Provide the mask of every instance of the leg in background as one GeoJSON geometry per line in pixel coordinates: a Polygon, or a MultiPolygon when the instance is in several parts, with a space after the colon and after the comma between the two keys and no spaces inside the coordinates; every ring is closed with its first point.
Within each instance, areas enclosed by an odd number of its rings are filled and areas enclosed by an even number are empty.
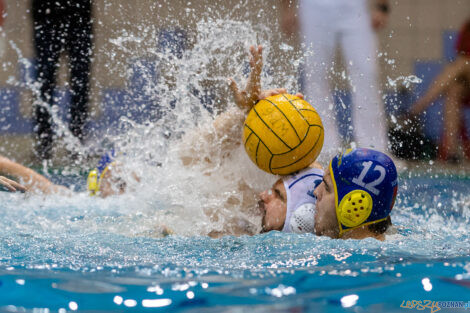
{"type": "Polygon", "coordinates": [[[53,102],[53,92],[55,88],[56,80],[56,75],[61,47],[61,35],[56,24],[47,20],[40,23],[34,23],[34,42],[36,54],[36,69],[37,81],[40,85],[33,105],[35,114],[35,130],[37,134],[36,153],[40,159],[50,159],[53,140],[52,118],[49,111],[53,102]]]}
{"type": "Polygon", "coordinates": [[[355,140],[358,146],[363,147],[370,147],[384,152],[388,151],[387,127],[383,102],[380,96],[380,86],[378,78],[377,63],[377,49],[376,38],[371,26],[368,18],[369,14],[367,6],[363,5],[362,9],[363,13],[349,19],[348,27],[343,28],[340,40],[343,54],[352,86],[352,119],[353,123],[355,140]]]}
{"type": "Polygon", "coordinates": [[[71,77],[71,95],[70,112],[71,118],[69,127],[73,135],[82,140],[85,138],[85,124],[88,118],[89,86],[90,68],[92,49],[92,31],[91,14],[87,16],[80,16],[80,18],[71,22],[69,32],[69,45],[68,49],[70,57],[71,77]]]}
{"type": "Polygon", "coordinates": [[[313,8],[307,6],[299,10],[302,36],[305,46],[305,89],[304,91],[306,100],[312,104],[320,115],[324,127],[325,139],[321,156],[328,160],[339,151],[341,146],[334,107],[333,99],[329,81],[330,69],[334,66],[333,61],[336,43],[336,36],[334,28],[320,24],[315,23],[317,15],[327,14],[324,12],[319,12],[313,8]]]}

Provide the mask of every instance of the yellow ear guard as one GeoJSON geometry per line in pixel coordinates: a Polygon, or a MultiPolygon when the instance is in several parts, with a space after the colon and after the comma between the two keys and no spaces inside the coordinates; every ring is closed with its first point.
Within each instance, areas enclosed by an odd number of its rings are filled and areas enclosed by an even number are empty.
{"type": "Polygon", "coordinates": [[[353,190],[344,196],[340,203],[336,208],[336,213],[337,215],[340,233],[340,237],[346,230],[341,226],[343,225],[349,228],[354,228],[359,226],[367,220],[370,215],[372,211],[373,206],[373,202],[372,198],[369,193],[363,190],[353,190]]]}
{"type": "Polygon", "coordinates": [[[97,168],[90,171],[90,172],[87,179],[87,188],[91,196],[92,196],[96,195],[99,191],[99,188],[98,179],[99,181],[98,174],[99,176],[97,168]]]}
{"type": "Polygon", "coordinates": [[[108,167],[114,164],[115,154],[114,148],[112,149],[104,154],[103,154],[98,163],[96,168],[90,171],[87,180],[87,188],[91,196],[97,195],[100,191],[100,187],[102,179],[104,175],[108,169],[108,167]]]}
{"type": "Polygon", "coordinates": [[[94,196],[98,194],[100,192],[100,188],[102,179],[107,171],[109,170],[109,166],[111,166],[115,163],[113,162],[105,166],[101,174],[98,168],[91,170],[88,176],[87,181],[87,188],[89,192],[90,196],[94,196]]]}

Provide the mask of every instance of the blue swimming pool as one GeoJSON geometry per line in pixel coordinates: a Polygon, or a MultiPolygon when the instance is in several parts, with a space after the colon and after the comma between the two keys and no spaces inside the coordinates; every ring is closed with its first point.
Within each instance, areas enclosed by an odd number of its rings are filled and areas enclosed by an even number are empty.
{"type": "MultiPolygon", "coordinates": [[[[373,240],[337,240],[309,235],[298,235],[273,232],[252,237],[225,237],[217,240],[202,236],[154,238],[149,232],[138,233],[133,230],[150,219],[128,202],[97,202],[84,195],[67,198],[45,198],[0,192],[0,311],[11,312],[119,311],[224,312],[333,312],[340,311],[363,312],[397,312],[416,311],[420,300],[443,301],[462,301],[461,305],[470,301],[470,237],[468,233],[470,218],[470,178],[463,176],[450,176],[429,174],[402,176],[399,197],[392,216],[398,231],[385,242],[373,240]]],[[[464,311],[463,307],[452,312],[464,311]]]]}

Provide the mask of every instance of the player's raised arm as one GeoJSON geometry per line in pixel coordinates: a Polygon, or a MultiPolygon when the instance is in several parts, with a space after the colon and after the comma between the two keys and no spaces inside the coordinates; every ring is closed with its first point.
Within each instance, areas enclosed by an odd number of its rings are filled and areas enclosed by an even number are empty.
{"type": "MultiPolygon", "coordinates": [[[[242,137],[241,133],[246,116],[249,110],[260,100],[276,94],[286,93],[286,88],[279,88],[261,91],[261,75],[263,64],[262,52],[263,50],[261,46],[250,46],[250,74],[245,88],[240,90],[238,84],[231,77],[229,85],[232,92],[237,107],[229,109],[216,117],[212,125],[199,129],[195,132],[187,134],[183,140],[184,149],[179,153],[184,165],[189,165],[204,160],[207,164],[212,164],[216,155],[224,157],[228,156],[231,152],[241,144],[242,137]]],[[[300,93],[296,96],[303,97],[300,93]]]]}
{"type": "Polygon", "coordinates": [[[245,90],[240,91],[237,84],[233,78],[230,78],[230,87],[234,96],[235,102],[240,109],[247,111],[252,108],[255,103],[260,100],[261,86],[261,73],[263,65],[262,52],[262,46],[250,46],[250,53],[251,55],[249,64],[251,69],[248,81],[245,90]]]}
{"type": "MultiPolygon", "coordinates": [[[[261,90],[261,74],[263,65],[262,46],[250,46],[250,74],[245,89],[240,90],[237,83],[233,78],[229,78],[229,85],[233,95],[236,105],[242,112],[235,110],[230,110],[219,115],[214,122],[215,131],[220,134],[228,133],[233,130],[233,126],[240,127],[235,130],[240,130],[247,113],[259,100],[267,98],[267,97],[287,92],[285,88],[278,88],[267,90],[261,90]]],[[[300,93],[298,96],[303,97],[300,93]]]]}
{"type": "MultiPolygon", "coordinates": [[[[258,101],[274,95],[285,93],[288,91],[284,88],[278,88],[266,90],[261,90],[261,74],[263,65],[262,50],[262,46],[250,46],[250,66],[251,70],[247,84],[244,90],[240,91],[236,82],[231,78],[229,78],[230,82],[230,87],[236,103],[239,108],[247,112],[255,105],[258,101]]],[[[303,96],[300,92],[295,95],[303,99],[303,96]]]]}

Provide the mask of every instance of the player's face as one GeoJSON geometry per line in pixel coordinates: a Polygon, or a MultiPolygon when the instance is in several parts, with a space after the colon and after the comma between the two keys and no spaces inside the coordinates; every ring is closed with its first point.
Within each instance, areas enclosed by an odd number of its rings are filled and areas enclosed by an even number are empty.
{"type": "Polygon", "coordinates": [[[280,178],[272,187],[271,189],[265,191],[260,194],[259,208],[262,210],[263,214],[262,227],[265,232],[273,230],[282,230],[285,221],[287,208],[287,197],[285,188],[283,183],[280,178]]]}
{"type": "Polygon", "coordinates": [[[314,226],[316,235],[320,236],[325,235],[333,238],[337,238],[339,233],[338,225],[335,207],[335,197],[333,184],[330,173],[329,171],[326,171],[323,178],[323,182],[315,189],[314,194],[317,198],[316,207],[315,222],[314,226]]]}

